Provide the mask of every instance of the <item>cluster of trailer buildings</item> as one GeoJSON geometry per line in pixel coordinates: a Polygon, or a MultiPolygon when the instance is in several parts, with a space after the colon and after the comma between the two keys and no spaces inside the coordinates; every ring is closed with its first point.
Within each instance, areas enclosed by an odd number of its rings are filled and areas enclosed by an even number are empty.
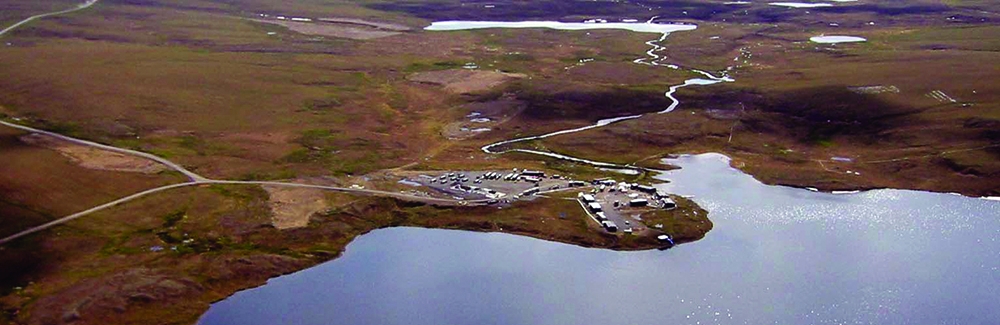
{"type": "Polygon", "coordinates": [[[422,175],[413,181],[458,199],[487,199],[489,204],[506,203],[522,199],[529,199],[538,194],[554,191],[590,186],[590,191],[578,193],[578,199],[587,214],[608,232],[616,232],[620,230],[625,233],[632,233],[632,222],[639,222],[624,215],[643,209],[671,209],[676,207],[676,203],[667,195],[659,191],[653,186],[635,183],[621,182],[608,178],[597,179],[589,182],[574,180],[558,175],[547,176],[543,171],[515,169],[506,171],[446,172],[435,175],[422,175]]]}
{"type": "Polygon", "coordinates": [[[544,192],[575,187],[587,186],[586,182],[570,180],[566,177],[555,175],[548,176],[542,171],[515,168],[509,171],[448,172],[436,176],[424,175],[412,181],[425,185],[440,192],[460,198],[474,199],[479,198],[489,199],[493,203],[508,202],[544,192]]]}
{"type": "Polygon", "coordinates": [[[592,182],[594,186],[590,193],[580,192],[577,197],[589,215],[601,226],[609,232],[616,232],[624,226],[623,232],[632,233],[631,220],[624,216],[621,210],[633,208],[652,208],[671,209],[676,208],[676,204],[669,196],[652,186],[634,183],[620,182],[610,179],[599,179],[592,182]],[[611,206],[607,209],[601,202],[611,206]]]}

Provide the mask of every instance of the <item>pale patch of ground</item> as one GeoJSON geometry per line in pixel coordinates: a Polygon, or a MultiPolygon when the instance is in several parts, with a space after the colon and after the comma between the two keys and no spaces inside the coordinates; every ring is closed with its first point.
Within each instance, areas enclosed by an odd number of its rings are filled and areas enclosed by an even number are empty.
{"type": "Polygon", "coordinates": [[[461,140],[470,138],[488,131],[482,131],[485,129],[495,129],[521,113],[525,109],[526,105],[523,101],[516,100],[512,95],[506,94],[498,100],[472,103],[462,106],[467,115],[464,115],[461,120],[450,123],[444,126],[442,130],[442,135],[451,140],[461,140]],[[487,121],[475,121],[478,119],[484,119],[487,121]]]}
{"type": "Polygon", "coordinates": [[[331,17],[329,18],[320,18],[317,20],[324,22],[346,24],[359,25],[394,31],[407,31],[412,29],[407,26],[396,24],[391,23],[377,22],[354,18],[331,17]]]}
{"type": "Polygon", "coordinates": [[[411,75],[408,79],[415,82],[434,84],[444,86],[444,89],[452,93],[463,94],[471,93],[488,90],[492,88],[500,85],[508,81],[527,77],[523,74],[507,73],[495,71],[487,71],[463,69],[455,69],[451,70],[446,70],[422,72],[411,75]]]}
{"type": "Polygon", "coordinates": [[[738,119],[742,111],[736,110],[714,109],[707,109],[706,113],[710,118],[722,120],[729,120],[738,119]]]}
{"type": "Polygon", "coordinates": [[[19,138],[22,142],[55,150],[79,166],[91,169],[150,174],[155,174],[167,170],[167,167],[154,161],[137,157],[76,144],[41,134],[29,134],[19,138]]]}
{"type": "Polygon", "coordinates": [[[270,197],[269,204],[272,211],[272,225],[279,230],[299,228],[307,226],[312,215],[327,208],[327,203],[321,190],[305,188],[295,188],[276,186],[265,186],[263,188],[268,192],[270,197]]]}
{"type": "Polygon", "coordinates": [[[886,86],[882,85],[870,85],[872,86],[867,86],[847,87],[851,91],[860,94],[870,94],[893,93],[900,93],[900,89],[893,85],[886,86]]]}
{"type": "Polygon", "coordinates": [[[397,35],[402,33],[395,31],[389,31],[372,28],[358,27],[350,27],[343,24],[334,24],[307,22],[298,22],[282,20],[258,19],[251,19],[252,21],[283,26],[295,32],[308,35],[316,35],[359,40],[366,40],[387,37],[397,35]]]}

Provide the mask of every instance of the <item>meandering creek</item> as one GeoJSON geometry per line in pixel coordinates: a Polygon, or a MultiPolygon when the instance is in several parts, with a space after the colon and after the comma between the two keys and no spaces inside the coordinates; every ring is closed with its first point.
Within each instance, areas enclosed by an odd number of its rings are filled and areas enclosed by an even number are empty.
{"type": "MultiPolygon", "coordinates": [[[[463,22],[455,21],[435,23],[425,29],[432,30],[457,30],[464,26],[468,29],[491,28],[512,28],[510,26],[526,26],[542,25],[547,28],[575,30],[581,25],[594,29],[607,28],[646,32],[653,31],[662,33],[659,38],[644,42],[652,48],[646,52],[647,57],[635,59],[632,63],[654,66],[663,66],[662,59],[656,52],[666,48],[659,44],[666,39],[671,32],[697,29],[695,25],[658,24],[653,22],[659,17],[653,17],[644,23],[570,23],[548,22],[523,22],[519,23],[499,22],[463,22]],[[441,24],[446,24],[450,28],[441,28],[441,24]]],[[[638,114],[604,119],[598,121],[592,125],[570,129],[557,131],[541,135],[518,138],[502,141],[484,146],[480,149],[486,153],[497,154],[511,152],[518,152],[539,155],[582,163],[603,168],[630,169],[637,169],[636,167],[600,162],[549,152],[527,149],[510,149],[503,151],[496,151],[495,149],[506,145],[580,132],[602,127],[619,122],[643,117],[645,114],[638,114]]],[[[670,105],[656,114],[668,113],[679,107],[680,101],[673,96],[678,89],[694,85],[710,85],[722,82],[734,82],[735,80],[724,74],[716,76],[708,72],[692,68],[692,72],[706,77],[687,79],[681,84],[670,86],[664,95],[672,101],[670,105]]],[[[676,69],[680,67],[670,64],[666,66],[676,69]]]]}
{"type": "MultiPolygon", "coordinates": [[[[673,182],[657,185],[668,192],[689,196],[710,212],[715,227],[703,240],[664,251],[622,252],[585,248],[514,235],[411,228],[392,228],[375,231],[353,241],[340,258],[303,271],[272,279],[262,287],[246,290],[213,305],[198,323],[205,325],[226,324],[634,324],[663,323],[694,324],[842,324],[853,323],[908,324],[918,323],[989,324],[1000,317],[1000,202],[954,195],[900,190],[879,190],[850,194],[833,194],[764,184],[729,166],[728,158],[718,154],[704,154],[667,161],[682,168],[657,175],[673,182]]],[[[500,142],[481,148],[489,154],[502,145],[578,132],[642,116],[636,115],[602,120],[590,126],[500,142]]],[[[681,87],[733,81],[729,78],[699,71],[703,76],[672,87],[665,95],[675,102],[660,113],[668,113],[680,104],[672,94],[681,87]]],[[[621,166],[545,152],[520,149],[525,152],[616,168],[621,166]]]]}

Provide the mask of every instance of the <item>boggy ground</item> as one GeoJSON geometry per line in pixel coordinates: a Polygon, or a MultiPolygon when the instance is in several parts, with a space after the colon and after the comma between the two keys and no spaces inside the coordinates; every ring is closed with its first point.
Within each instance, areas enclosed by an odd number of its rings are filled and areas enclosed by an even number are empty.
{"type": "Polygon", "coordinates": [[[999,70],[988,62],[998,59],[1000,47],[992,40],[998,30],[995,26],[970,26],[856,31],[849,33],[870,38],[868,43],[831,46],[786,41],[821,33],[787,27],[736,30],[730,26],[710,26],[673,38],[678,44],[665,52],[675,63],[696,62],[720,70],[729,68],[737,82],[680,89],[681,107],[673,113],[646,117],[587,132],[547,139],[536,144],[555,151],[597,160],[657,166],[660,158],[679,153],[722,152],[734,157],[733,164],[765,182],[830,190],[847,190],[891,187],[962,193],[973,197],[1000,194],[1000,144],[996,129],[1000,116],[997,93],[999,70]],[[738,60],[713,60],[685,49],[686,42],[697,42],[723,32],[731,35],[711,41],[731,44],[714,47],[738,60]]]}
{"type": "Polygon", "coordinates": [[[16,22],[33,15],[62,10],[70,8],[80,2],[73,0],[66,0],[44,1],[44,2],[28,0],[11,0],[0,3],[0,24],[3,28],[16,22]]]}
{"type": "MultiPolygon", "coordinates": [[[[273,227],[267,191],[255,186],[203,186],[161,193],[111,209],[0,247],[0,259],[7,274],[3,277],[0,320],[26,324],[177,324],[192,323],[213,303],[239,290],[263,284],[268,278],[302,269],[338,257],[353,238],[377,228],[405,226],[506,232],[584,246],[625,250],[659,248],[654,236],[618,236],[605,233],[585,215],[576,201],[570,198],[541,198],[498,209],[492,206],[480,207],[448,208],[403,202],[391,199],[325,193],[322,201],[327,204],[321,212],[309,214],[307,226],[283,230],[273,227]]],[[[705,212],[688,200],[680,200],[681,207],[671,212],[700,217],[668,225],[681,243],[697,240],[712,228],[705,212]]]]}
{"type": "MultiPolygon", "coordinates": [[[[48,148],[31,144],[23,140],[28,135],[4,126],[0,128],[0,194],[0,238],[51,220],[146,189],[179,182],[184,179],[176,173],[162,172],[151,174],[136,172],[116,172],[93,165],[88,168],[80,165],[95,161],[76,161],[48,148]]],[[[5,266],[0,274],[7,270],[5,266]]]]}

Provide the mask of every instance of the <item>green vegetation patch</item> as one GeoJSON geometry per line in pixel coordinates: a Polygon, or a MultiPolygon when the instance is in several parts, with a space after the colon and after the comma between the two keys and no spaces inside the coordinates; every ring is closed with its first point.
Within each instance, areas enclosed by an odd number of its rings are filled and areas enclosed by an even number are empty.
{"type": "Polygon", "coordinates": [[[464,66],[465,62],[451,60],[449,61],[421,62],[416,62],[412,63],[403,70],[408,73],[428,71],[448,70],[451,69],[460,68],[464,66]]]}
{"type": "Polygon", "coordinates": [[[367,138],[354,136],[342,131],[322,129],[304,131],[302,136],[296,140],[302,147],[285,156],[280,162],[287,163],[313,163],[321,165],[330,172],[336,175],[354,175],[376,170],[388,164],[392,164],[402,156],[398,150],[392,150],[381,143],[367,138]]]}

